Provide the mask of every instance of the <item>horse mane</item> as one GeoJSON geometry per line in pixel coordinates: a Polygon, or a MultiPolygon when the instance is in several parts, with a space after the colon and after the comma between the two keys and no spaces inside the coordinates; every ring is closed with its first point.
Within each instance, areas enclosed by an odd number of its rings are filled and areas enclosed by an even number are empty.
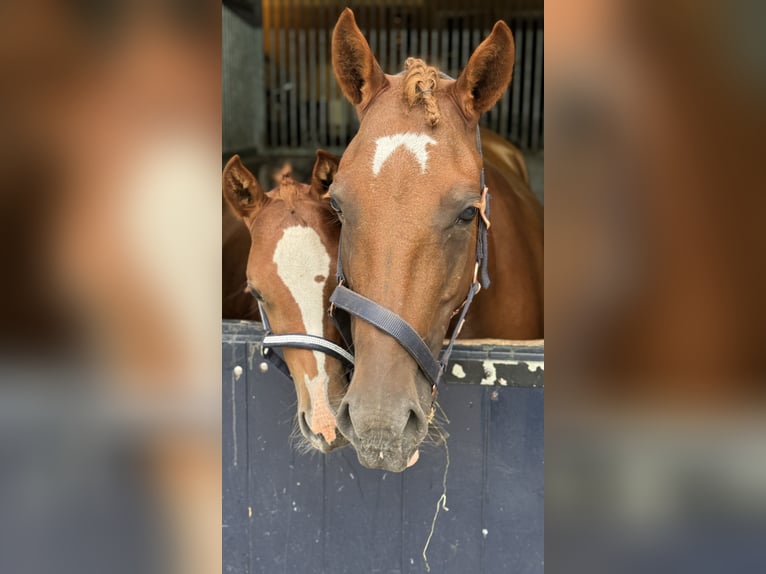
{"type": "Polygon", "coordinates": [[[409,109],[420,103],[424,108],[426,120],[431,127],[435,127],[440,120],[440,112],[438,104],[433,92],[437,86],[439,78],[439,72],[435,67],[427,65],[422,59],[410,57],[405,62],[405,76],[403,86],[403,93],[409,109]]]}

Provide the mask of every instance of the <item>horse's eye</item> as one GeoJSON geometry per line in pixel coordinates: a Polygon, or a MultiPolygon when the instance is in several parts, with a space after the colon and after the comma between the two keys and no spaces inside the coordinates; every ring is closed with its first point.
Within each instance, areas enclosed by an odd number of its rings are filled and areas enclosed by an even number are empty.
{"type": "Polygon", "coordinates": [[[478,208],[474,206],[470,206],[462,211],[460,215],[458,216],[457,223],[468,223],[474,220],[478,212],[478,208]]]}
{"type": "Polygon", "coordinates": [[[330,197],[330,205],[333,210],[340,215],[341,213],[342,215],[342,210],[340,206],[334,197],[330,197]]]}

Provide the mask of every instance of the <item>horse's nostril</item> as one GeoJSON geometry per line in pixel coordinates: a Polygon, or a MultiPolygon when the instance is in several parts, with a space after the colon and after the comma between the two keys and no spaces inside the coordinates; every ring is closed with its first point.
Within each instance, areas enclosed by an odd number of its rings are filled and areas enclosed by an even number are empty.
{"type": "Polygon", "coordinates": [[[348,402],[344,400],[339,407],[336,417],[336,425],[338,429],[347,439],[351,440],[355,435],[350,413],[350,406],[348,402]]]}
{"type": "Polygon", "coordinates": [[[403,432],[404,436],[416,436],[420,434],[421,430],[422,423],[421,419],[418,415],[415,410],[410,410],[409,416],[403,432]]]}
{"type": "Polygon", "coordinates": [[[299,424],[301,429],[305,436],[311,435],[313,434],[306,418],[306,412],[301,410],[299,418],[299,424]]]}

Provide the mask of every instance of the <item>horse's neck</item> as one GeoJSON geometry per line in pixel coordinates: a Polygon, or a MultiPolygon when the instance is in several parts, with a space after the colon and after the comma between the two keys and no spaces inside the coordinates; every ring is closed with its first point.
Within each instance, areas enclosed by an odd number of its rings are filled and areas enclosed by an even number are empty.
{"type": "Polygon", "coordinates": [[[491,228],[489,234],[489,267],[491,286],[477,295],[462,334],[462,338],[478,338],[485,337],[515,339],[541,338],[543,334],[543,241],[542,208],[521,177],[515,174],[499,172],[490,165],[485,165],[487,184],[492,195],[491,204],[491,228]]]}

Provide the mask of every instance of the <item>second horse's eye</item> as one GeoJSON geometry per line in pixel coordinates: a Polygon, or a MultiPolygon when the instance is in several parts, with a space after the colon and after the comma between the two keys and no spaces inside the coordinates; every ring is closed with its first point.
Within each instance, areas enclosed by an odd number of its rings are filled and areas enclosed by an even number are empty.
{"type": "Polygon", "coordinates": [[[330,204],[331,208],[339,214],[343,213],[340,207],[340,206],[334,197],[330,197],[330,204]]]}
{"type": "Polygon", "coordinates": [[[468,223],[474,220],[478,212],[478,208],[474,206],[470,206],[461,212],[457,220],[457,223],[468,223]]]}

